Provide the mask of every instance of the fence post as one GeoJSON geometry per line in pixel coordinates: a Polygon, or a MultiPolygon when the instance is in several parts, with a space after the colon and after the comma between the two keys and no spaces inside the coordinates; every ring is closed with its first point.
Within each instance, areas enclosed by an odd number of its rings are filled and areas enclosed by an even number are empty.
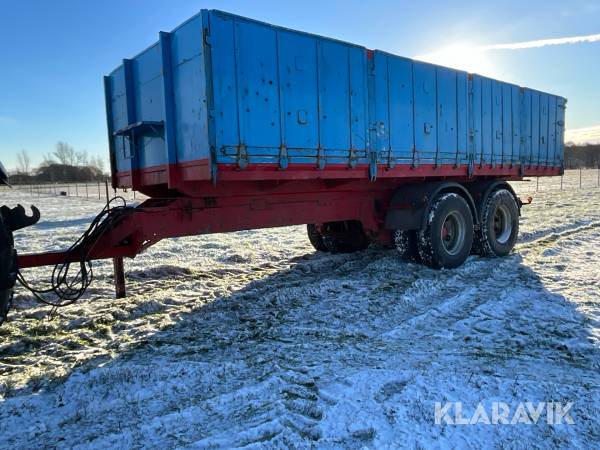
{"type": "Polygon", "coordinates": [[[539,188],[539,177],[537,177],[536,180],[536,192],[538,192],[539,188]]]}
{"type": "Polygon", "coordinates": [[[101,199],[101,191],[100,186],[100,182],[98,179],[97,183],[98,187],[98,198],[101,199]]]}
{"type": "Polygon", "coordinates": [[[85,186],[86,198],[90,197],[88,195],[88,184],[86,181],[85,186]]]}
{"type": "Polygon", "coordinates": [[[579,173],[579,187],[581,190],[582,186],[582,169],[580,166],[579,173]]]}
{"type": "Polygon", "coordinates": [[[560,184],[560,190],[563,190],[563,179],[564,175],[561,175],[560,184]]]}
{"type": "Polygon", "coordinates": [[[75,192],[76,190],[75,196],[78,197],[78,185],[79,184],[75,183],[75,192]]]}

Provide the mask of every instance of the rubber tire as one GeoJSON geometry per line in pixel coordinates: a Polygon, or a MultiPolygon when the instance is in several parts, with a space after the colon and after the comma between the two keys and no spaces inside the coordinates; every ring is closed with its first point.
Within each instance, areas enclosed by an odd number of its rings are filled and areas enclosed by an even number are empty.
{"type": "Polygon", "coordinates": [[[422,262],[418,250],[418,239],[416,230],[396,230],[393,235],[394,243],[401,259],[407,262],[420,263],[422,262]]]}
{"type": "Polygon", "coordinates": [[[307,234],[310,242],[315,249],[315,250],[324,252],[328,251],[323,241],[323,237],[317,228],[316,224],[307,224],[307,234]]]}
{"type": "Polygon", "coordinates": [[[322,235],[323,242],[327,250],[332,253],[351,253],[364,250],[368,247],[370,243],[364,231],[360,222],[356,221],[343,221],[339,222],[332,222],[324,224],[325,228],[329,229],[330,233],[326,232],[322,235]]]}
{"type": "Polygon", "coordinates": [[[484,257],[502,257],[508,255],[513,249],[518,239],[519,223],[519,209],[515,199],[512,193],[505,189],[500,189],[490,194],[487,198],[482,209],[481,223],[480,227],[475,236],[475,243],[474,248],[477,253],[484,257]],[[501,243],[496,240],[493,233],[494,221],[494,216],[497,209],[503,204],[508,210],[510,217],[512,227],[510,236],[505,243],[501,243]]]}
{"type": "Polygon", "coordinates": [[[450,269],[458,267],[464,263],[471,251],[474,233],[473,224],[473,217],[468,204],[460,195],[453,193],[442,194],[435,200],[428,213],[428,222],[425,228],[417,233],[418,241],[418,252],[423,263],[432,268],[437,269],[446,268],[450,269]],[[441,235],[442,227],[445,219],[451,211],[459,214],[463,217],[465,227],[462,248],[454,255],[447,252],[442,242],[441,235]]]}

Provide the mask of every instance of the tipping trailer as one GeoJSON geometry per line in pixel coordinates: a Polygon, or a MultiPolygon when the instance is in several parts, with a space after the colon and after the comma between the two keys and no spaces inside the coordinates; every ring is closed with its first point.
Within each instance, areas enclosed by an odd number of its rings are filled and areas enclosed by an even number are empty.
{"type": "Polygon", "coordinates": [[[566,98],[328,38],[279,27],[219,11],[205,9],[174,30],[160,33],[158,42],[122,64],[104,79],[108,137],[113,188],[131,188],[150,197],[135,208],[120,209],[104,221],[108,223],[72,251],[18,256],[19,268],[105,258],[132,257],[163,238],[308,223],[308,237],[317,250],[332,252],[358,251],[375,242],[397,247],[403,257],[440,269],[460,266],[471,252],[490,257],[508,255],[516,242],[521,204],[508,182],[532,176],[562,175],[566,98]]]}

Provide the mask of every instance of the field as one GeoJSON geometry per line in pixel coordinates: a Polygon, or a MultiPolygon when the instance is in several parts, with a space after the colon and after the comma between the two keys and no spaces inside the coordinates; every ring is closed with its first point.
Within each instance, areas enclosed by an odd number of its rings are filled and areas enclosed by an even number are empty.
{"type": "MultiPolygon", "coordinates": [[[[579,190],[575,173],[560,191],[560,179],[541,180],[537,194],[535,181],[514,184],[522,195],[534,194],[534,203],[524,208],[517,252],[503,259],[482,259],[473,255],[460,269],[437,271],[400,261],[395,251],[376,248],[345,256],[314,252],[302,226],[165,240],[133,260],[126,260],[128,298],[113,299],[112,266],[107,262],[95,263],[95,281],[83,300],[47,318],[50,309],[37,305],[24,289],[16,290],[16,310],[0,331],[0,448],[307,448],[600,448],[600,190],[595,185],[595,170],[579,190]],[[433,423],[435,402],[460,401],[469,418],[479,402],[487,407],[498,400],[513,407],[522,402],[572,402],[573,424],[453,425],[433,423]]],[[[43,251],[68,246],[103,205],[100,200],[39,195],[17,190],[1,192],[3,204],[33,203],[41,208],[43,222],[15,236],[18,251],[43,251]]],[[[35,284],[47,279],[48,268],[26,270],[26,278],[35,284]]]]}

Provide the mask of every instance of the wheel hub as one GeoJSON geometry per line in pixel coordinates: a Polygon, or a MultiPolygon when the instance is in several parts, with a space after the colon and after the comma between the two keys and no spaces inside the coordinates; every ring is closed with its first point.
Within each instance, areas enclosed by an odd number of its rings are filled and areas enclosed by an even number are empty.
{"type": "Polygon", "coordinates": [[[459,253],[463,245],[465,237],[465,229],[466,225],[463,216],[454,210],[445,217],[441,230],[441,240],[445,251],[451,255],[455,255],[459,253]]]}
{"type": "Polygon", "coordinates": [[[511,217],[511,213],[505,205],[499,205],[495,212],[493,219],[493,224],[492,229],[493,235],[496,241],[501,244],[505,244],[510,238],[513,229],[511,217]]]}

